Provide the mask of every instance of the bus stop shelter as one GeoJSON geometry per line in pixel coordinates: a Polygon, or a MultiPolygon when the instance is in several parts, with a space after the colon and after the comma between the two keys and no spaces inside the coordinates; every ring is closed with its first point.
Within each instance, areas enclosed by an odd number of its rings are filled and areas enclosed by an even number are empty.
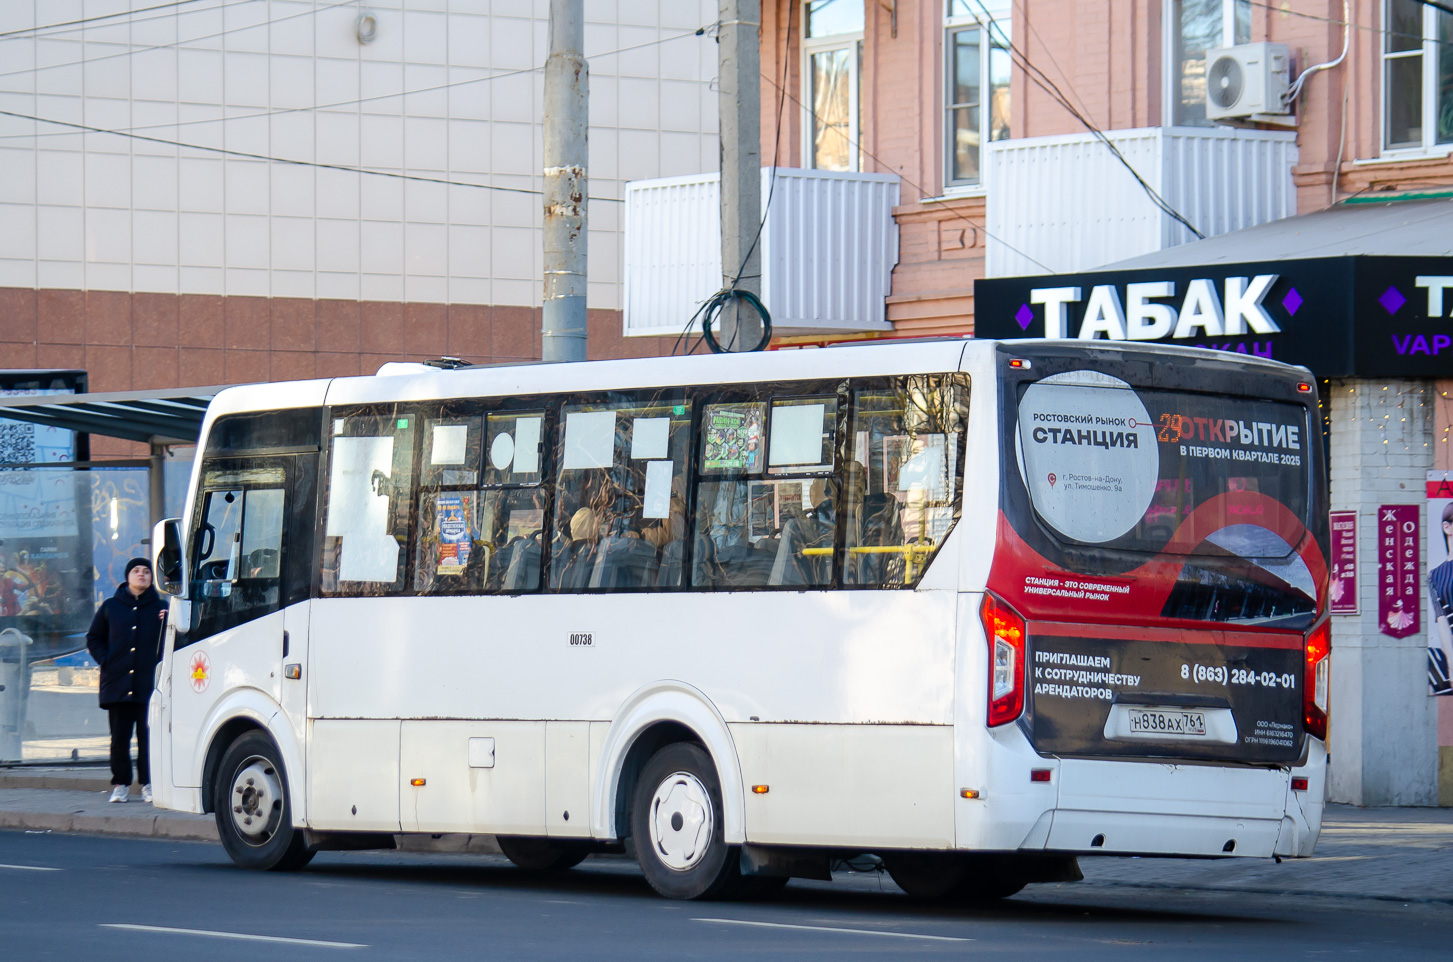
{"type": "MultiPolygon", "coordinates": [[[[0,464],[0,764],[104,758],[107,724],[96,700],[97,669],[84,650],[84,632],[99,601],[112,593],[127,558],[147,554],[151,527],[158,519],[181,511],[196,441],[209,403],[223,385],[165,390],[94,393],[21,389],[0,395],[0,422],[13,444],[6,443],[0,464]],[[91,459],[87,439],[98,435],[147,445],[146,457],[91,459]],[[59,445],[34,443],[41,435],[62,439],[59,445]],[[14,460],[29,451],[33,460],[14,460]]],[[[9,382],[51,373],[5,371],[9,382]]]]}

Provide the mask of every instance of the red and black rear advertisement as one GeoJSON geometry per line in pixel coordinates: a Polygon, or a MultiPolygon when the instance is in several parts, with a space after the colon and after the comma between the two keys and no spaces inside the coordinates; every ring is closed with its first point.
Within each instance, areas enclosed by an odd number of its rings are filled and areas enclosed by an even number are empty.
{"type": "Polygon", "coordinates": [[[1025,711],[1020,723],[1039,752],[1056,755],[1166,757],[1277,764],[1296,760],[1303,747],[1304,636],[1325,609],[1327,585],[1324,473],[1315,397],[1303,372],[1188,354],[1177,358],[1045,345],[1028,350],[1033,365],[1007,375],[1000,388],[1005,422],[999,536],[988,588],[1026,619],[1025,711]]]}

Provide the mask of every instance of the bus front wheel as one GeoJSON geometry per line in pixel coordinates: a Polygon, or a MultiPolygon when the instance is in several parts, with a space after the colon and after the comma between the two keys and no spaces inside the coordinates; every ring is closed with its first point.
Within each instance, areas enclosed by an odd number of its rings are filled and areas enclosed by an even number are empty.
{"type": "Polygon", "coordinates": [[[315,854],[306,846],[303,834],[292,826],[286,776],[277,748],[264,733],[255,730],[244,733],[229,746],[223,756],[214,785],[214,810],[220,840],[234,863],[245,868],[261,870],[293,870],[306,865],[315,854]]]}
{"type": "Polygon", "coordinates": [[[737,848],[724,843],[720,784],[710,755],[699,744],[673,743],[658,750],[645,765],[635,789],[631,819],[638,859],[646,880],[660,895],[675,899],[707,899],[733,896],[741,881],[737,848]]]}

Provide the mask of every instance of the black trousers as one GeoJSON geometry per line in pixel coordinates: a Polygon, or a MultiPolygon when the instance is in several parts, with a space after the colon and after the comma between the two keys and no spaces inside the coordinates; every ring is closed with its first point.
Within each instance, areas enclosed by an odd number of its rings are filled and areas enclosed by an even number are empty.
{"type": "Polygon", "coordinates": [[[138,743],[137,780],[143,784],[150,784],[149,759],[149,731],[147,721],[147,703],[124,702],[107,706],[111,739],[110,751],[111,785],[130,785],[132,781],[132,770],[130,753],[130,743],[134,727],[138,743]]]}

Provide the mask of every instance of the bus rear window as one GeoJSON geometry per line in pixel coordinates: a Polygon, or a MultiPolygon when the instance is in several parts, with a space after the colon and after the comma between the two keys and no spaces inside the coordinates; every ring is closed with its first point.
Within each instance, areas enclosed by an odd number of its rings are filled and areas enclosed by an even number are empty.
{"type": "Polygon", "coordinates": [[[1019,464],[1036,514],[1061,541],[1141,552],[1257,558],[1285,558],[1303,536],[1309,504],[1310,449],[1306,408],[1274,401],[1135,389],[1113,377],[1083,371],[1052,376],[1027,386],[1020,397],[1018,419],[1019,464]]]}

